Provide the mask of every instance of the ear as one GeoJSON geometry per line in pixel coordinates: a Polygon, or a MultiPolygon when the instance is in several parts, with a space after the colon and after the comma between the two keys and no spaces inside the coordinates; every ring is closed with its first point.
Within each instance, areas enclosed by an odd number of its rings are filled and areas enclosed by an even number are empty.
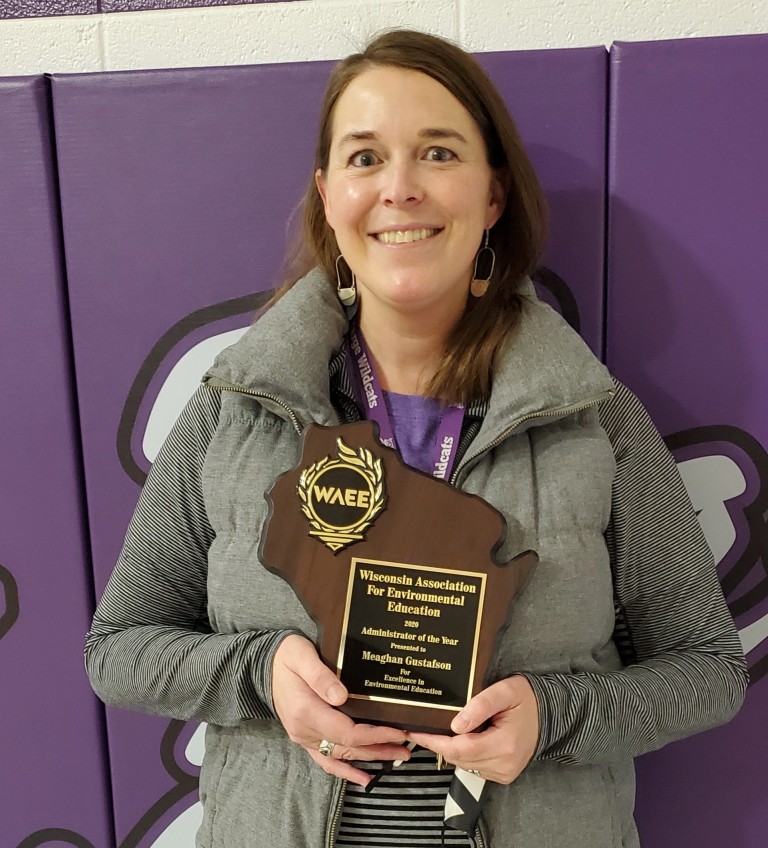
{"type": "Polygon", "coordinates": [[[503,187],[499,179],[494,175],[491,180],[491,187],[489,204],[486,219],[486,229],[493,227],[500,217],[505,207],[506,197],[503,187]]]}
{"type": "Polygon", "coordinates": [[[329,205],[327,189],[327,183],[325,174],[322,169],[318,168],[315,173],[315,182],[317,189],[322,201],[325,213],[326,219],[331,227],[333,228],[331,221],[331,213],[329,205]]]}

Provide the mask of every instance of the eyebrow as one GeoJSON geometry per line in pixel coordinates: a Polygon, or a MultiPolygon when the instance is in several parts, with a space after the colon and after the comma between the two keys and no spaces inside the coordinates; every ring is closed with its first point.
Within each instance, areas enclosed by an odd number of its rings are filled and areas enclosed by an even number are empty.
{"type": "MultiPolygon", "coordinates": [[[[448,128],[435,127],[422,129],[418,134],[419,138],[430,139],[454,139],[466,144],[467,140],[462,134],[455,130],[448,128]]],[[[338,144],[340,146],[346,143],[377,140],[379,136],[376,132],[368,130],[354,131],[345,134],[339,139],[338,144]]]]}
{"type": "Polygon", "coordinates": [[[432,139],[455,139],[463,143],[467,143],[466,139],[462,134],[455,130],[448,128],[428,128],[420,131],[419,136],[423,138],[432,139]]]}

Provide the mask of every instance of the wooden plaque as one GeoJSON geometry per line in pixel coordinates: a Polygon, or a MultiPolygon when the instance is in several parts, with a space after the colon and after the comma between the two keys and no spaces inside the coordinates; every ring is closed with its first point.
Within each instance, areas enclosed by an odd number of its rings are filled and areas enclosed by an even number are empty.
{"type": "Polygon", "coordinates": [[[445,482],[405,466],[397,452],[380,444],[371,421],[336,427],[310,426],[305,433],[302,458],[299,467],[281,476],[267,494],[271,510],[260,552],[264,565],[289,583],[318,627],[318,650],[348,689],[350,697],[340,709],[356,719],[410,729],[446,732],[457,712],[485,686],[497,636],[506,619],[512,600],[520,593],[539,557],[527,550],[508,563],[498,564],[494,557],[505,537],[505,518],[481,498],[461,492],[445,482]]]}

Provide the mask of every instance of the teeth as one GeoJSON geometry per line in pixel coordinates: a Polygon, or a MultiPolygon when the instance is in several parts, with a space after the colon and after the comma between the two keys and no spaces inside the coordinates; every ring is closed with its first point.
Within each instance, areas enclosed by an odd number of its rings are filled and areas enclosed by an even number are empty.
{"type": "Polygon", "coordinates": [[[376,238],[386,244],[397,244],[408,243],[425,239],[435,234],[439,230],[422,228],[422,229],[399,231],[390,231],[378,233],[376,238]]]}

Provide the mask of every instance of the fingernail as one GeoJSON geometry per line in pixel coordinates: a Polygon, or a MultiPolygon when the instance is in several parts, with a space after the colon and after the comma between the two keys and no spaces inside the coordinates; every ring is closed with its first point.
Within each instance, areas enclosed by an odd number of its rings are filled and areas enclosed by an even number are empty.
{"type": "Polygon", "coordinates": [[[343,703],[346,699],[346,691],[342,684],[338,683],[334,683],[328,688],[327,695],[328,700],[334,703],[343,703]]]}
{"type": "MultiPolygon", "coordinates": [[[[402,766],[406,759],[400,759],[393,762],[393,766],[396,767],[402,766]]],[[[407,748],[412,752],[416,746],[416,743],[412,741],[407,744],[407,748]]],[[[410,759],[410,754],[409,756],[407,759],[410,759]]]]}
{"type": "Polygon", "coordinates": [[[463,714],[459,714],[452,720],[451,727],[454,732],[459,733],[463,732],[469,724],[469,722],[463,714]]]}

